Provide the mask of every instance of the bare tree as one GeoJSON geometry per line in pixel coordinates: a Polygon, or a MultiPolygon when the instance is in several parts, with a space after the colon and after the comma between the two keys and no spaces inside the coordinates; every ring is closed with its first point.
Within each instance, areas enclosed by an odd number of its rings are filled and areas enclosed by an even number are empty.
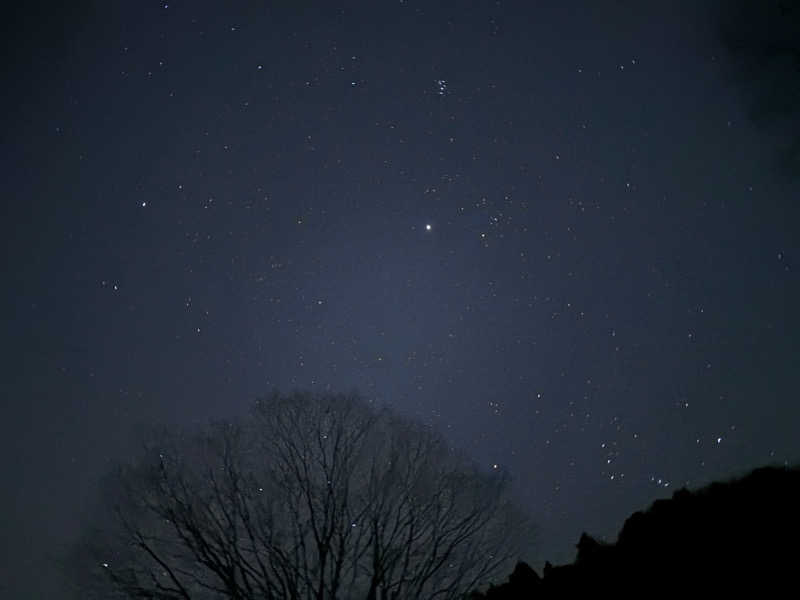
{"type": "Polygon", "coordinates": [[[200,435],[162,435],[135,465],[121,470],[115,480],[117,536],[94,542],[93,567],[104,574],[121,597],[203,599],[207,598],[324,600],[331,599],[363,599],[458,598],[509,569],[531,537],[528,522],[507,498],[508,480],[503,474],[483,472],[428,427],[376,408],[356,396],[274,395],[257,403],[247,421],[214,425],[200,435]]]}

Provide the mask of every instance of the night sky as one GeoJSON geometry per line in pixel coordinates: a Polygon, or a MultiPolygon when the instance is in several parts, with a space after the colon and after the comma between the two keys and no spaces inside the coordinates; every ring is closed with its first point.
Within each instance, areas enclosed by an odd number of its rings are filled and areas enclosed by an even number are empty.
{"type": "Polygon", "coordinates": [[[798,379],[800,317],[800,178],[779,166],[786,128],[751,118],[756,86],[721,38],[721,6],[695,2],[430,2],[411,0],[286,2],[76,2],[60,15],[45,2],[8,17],[4,25],[2,157],[2,415],[0,422],[0,592],[10,597],[54,598],[54,555],[80,532],[90,513],[99,475],[132,448],[138,430],[152,421],[191,424],[238,414],[270,390],[355,391],[436,426],[486,468],[509,470],[519,499],[540,527],[535,563],[571,561],[581,530],[612,541],[626,516],[684,485],[696,486],[761,465],[800,459],[798,379]]]}

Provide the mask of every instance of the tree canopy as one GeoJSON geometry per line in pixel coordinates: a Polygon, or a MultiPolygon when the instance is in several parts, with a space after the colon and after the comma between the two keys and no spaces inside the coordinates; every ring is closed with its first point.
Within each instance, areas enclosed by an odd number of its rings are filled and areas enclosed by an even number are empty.
{"type": "Polygon", "coordinates": [[[114,510],[110,525],[90,536],[82,555],[84,572],[93,572],[92,585],[81,585],[83,597],[93,591],[102,596],[199,599],[211,598],[352,599],[457,598],[489,581],[512,565],[532,533],[527,521],[508,498],[508,479],[504,474],[484,471],[448,445],[444,438],[429,427],[373,406],[356,395],[274,394],[257,402],[246,419],[216,424],[194,434],[166,430],[149,440],[142,455],[129,465],[119,467],[109,481],[107,506],[114,510]]]}

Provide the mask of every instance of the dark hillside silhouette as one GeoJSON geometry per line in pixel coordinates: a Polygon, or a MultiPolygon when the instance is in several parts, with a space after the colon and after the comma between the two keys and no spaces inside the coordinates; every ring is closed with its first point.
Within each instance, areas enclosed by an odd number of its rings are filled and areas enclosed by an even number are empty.
{"type": "Polygon", "coordinates": [[[657,500],[647,511],[634,513],[625,523],[615,544],[605,544],[584,533],[580,539],[575,563],[559,566],[545,565],[542,578],[525,563],[518,563],[508,582],[472,597],[494,600],[532,598],[569,597],[573,594],[620,594],[641,597],[703,591],[718,593],[758,589],[770,596],[787,586],[796,593],[798,567],[800,562],[800,468],[763,467],[742,478],[726,482],[717,482],[696,491],[677,490],[671,499],[657,500]]]}

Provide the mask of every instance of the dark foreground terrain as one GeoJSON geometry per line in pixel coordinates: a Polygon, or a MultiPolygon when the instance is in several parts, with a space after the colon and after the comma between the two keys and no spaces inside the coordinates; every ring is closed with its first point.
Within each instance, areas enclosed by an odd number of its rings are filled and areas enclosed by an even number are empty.
{"type": "Polygon", "coordinates": [[[507,599],[569,597],[578,594],[661,597],[667,594],[682,597],[703,592],[719,597],[724,593],[760,593],[767,597],[796,597],[800,592],[800,466],[789,468],[771,467],[759,468],[741,479],[715,483],[695,491],[677,490],[671,499],[657,500],[647,511],[634,513],[627,519],[614,544],[601,543],[584,533],[577,545],[577,557],[572,564],[553,566],[547,563],[541,576],[526,563],[518,563],[507,583],[492,587],[483,594],[475,593],[473,599],[503,600],[507,599]]]}

